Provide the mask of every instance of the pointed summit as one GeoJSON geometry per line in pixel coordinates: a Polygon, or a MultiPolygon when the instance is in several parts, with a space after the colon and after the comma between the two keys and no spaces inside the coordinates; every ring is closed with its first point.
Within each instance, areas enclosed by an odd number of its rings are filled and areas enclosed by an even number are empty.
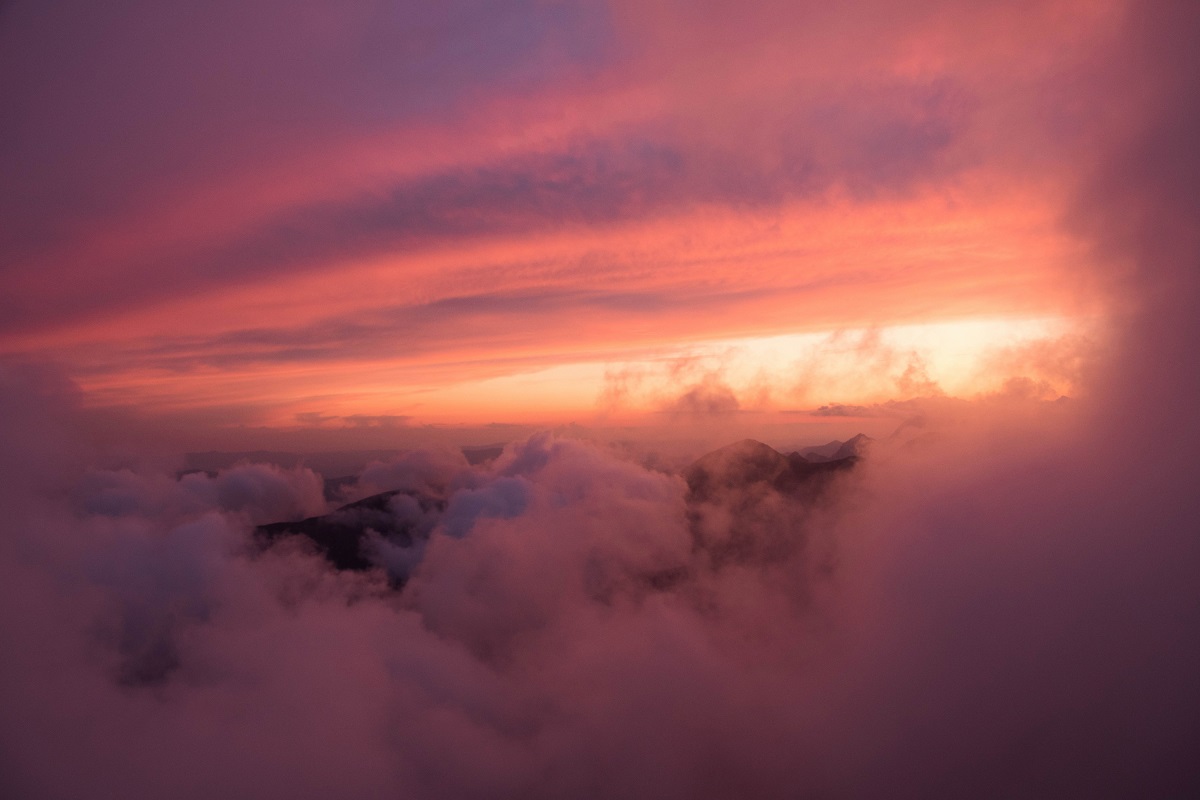
{"type": "Polygon", "coordinates": [[[802,448],[797,455],[801,456],[810,463],[820,463],[830,461],[835,461],[863,455],[868,447],[874,440],[864,434],[860,433],[845,442],[835,440],[823,445],[802,448]]]}
{"type": "Polygon", "coordinates": [[[763,481],[771,482],[790,467],[788,459],[768,445],[753,439],[745,439],[706,454],[685,469],[683,474],[693,494],[699,496],[707,495],[711,489],[717,486],[734,486],[763,481]]]}
{"type": "Polygon", "coordinates": [[[833,461],[854,457],[861,457],[875,440],[867,436],[865,434],[860,433],[846,441],[829,459],[833,461]]]}

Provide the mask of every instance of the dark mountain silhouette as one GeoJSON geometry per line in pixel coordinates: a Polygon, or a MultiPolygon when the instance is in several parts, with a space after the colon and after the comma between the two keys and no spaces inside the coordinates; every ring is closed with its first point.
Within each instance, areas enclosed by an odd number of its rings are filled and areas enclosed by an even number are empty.
{"type": "MultiPolygon", "coordinates": [[[[688,515],[697,549],[709,554],[712,566],[771,558],[794,547],[799,521],[837,476],[853,468],[870,439],[861,434],[846,442],[832,442],[820,448],[831,453],[812,456],[797,451],[786,455],[761,442],[749,438],[704,455],[682,471],[688,487],[688,515]],[[767,517],[786,521],[774,537],[764,537],[767,517]],[[713,509],[721,509],[722,529],[714,530],[710,521],[713,509]],[[780,517],[778,510],[780,503],[792,511],[780,517]]],[[[362,571],[379,566],[367,547],[373,532],[395,548],[411,548],[423,545],[447,507],[446,496],[413,490],[391,490],[341,506],[327,515],[258,526],[254,538],[263,549],[294,536],[306,540],[338,569],[362,571]]],[[[654,588],[665,589],[687,575],[684,568],[646,577],[654,588]]],[[[394,585],[402,585],[405,576],[391,575],[394,585]]]]}
{"type": "Polygon", "coordinates": [[[683,475],[688,484],[690,495],[695,498],[704,499],[719,491],[752,483],[773,482],[790,469],[791,465],[788,458],[764,443],[751,439],[745,439],[702,456],[684,470],[683,475]]]}
{"type": "Polygon", "coordinates": [[[831,461],[837,461],[848,458],[858,457],[864,454],[867,449],[874,440],[864,434],[860,433],[844,443],[830,458],[831,461]]]}
{"type": "Polygon", "coordinates": [[[704,502],[723,492],[738,491],[755,484],[764,484],[786,495],[813,494],[820,490],[832,475],[851,467],[856,463],[861,442],[868,438],[860,434],[847,443],[833,442],[835,458],[820,457],[814,462],[798,451],[785,456],[764,443],[747,439],[706,454],[684,470],[683,474],[688,483],[690,500],[704,502]]]}
{"type": "Polygon", "coordinates": [[[861,433],[844,442],[835,440],[823,445],[803,448],[793,455],[797,455],[812,463],[841,460],[847,458],[860,456],[868,445],[875,440],[861,433]]]}
{"type": "MultiPolygon", "coordinates": [[[[807,521],[812,511],[823,503],[825,494],[836,477],[852,469],[859,459],[852,455],[833,460],[822,456],[814,463],[798,452],[785,455],[760,442],[748,439],[707,454],[688,467],[683,474],[688,484],[688,520],[696,553],[713,571],[735,564],[767,565],[787,559],[808,546],[809,528],[807,521]]],[[[842,452],[843,443],[838,443],[835,455],[842,452]]]]}
{"type": "Polygon", "coordinates": [[[373,495],[343,506],[331,513],[298,521],[273,523],[260,526],[256,529],[256,538],[261,546],[266,547],[283,538],[297,536],[307,538],[337,569],[366,570],[375,566],[364,551],[364,545],[370,531],[374,531],[393,544],[402,547],[411,547],[429,533],[408,514],[397,513],[396,499],[403,496],[411,499],[422,514],[440,516],[446,506],[445,499],[416,492],[395,490],[373,495]]]}

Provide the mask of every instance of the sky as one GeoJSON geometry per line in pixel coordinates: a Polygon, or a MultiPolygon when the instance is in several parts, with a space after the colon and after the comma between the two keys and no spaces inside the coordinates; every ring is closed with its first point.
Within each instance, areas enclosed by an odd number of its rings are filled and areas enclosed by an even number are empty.
{"type": "Polygon", "coordinates": [[[1013,376],[1034,379],[1047,399],[1078,392],[1078,372],[1002,362],[1007,351],[1056,341],[1082,359],[1082,341],[1101,347],[1118,307],[1088,237],[1067,220],[1081,183],[1128,120],[1095,79],[1127,26],[1125,4],[1106,0],[978,3],[809,3],[543,2],[426,4],[358,1],[166,7],[158,3],[6,3],[0,14],[0,100],[5,108],[0,197],[0,353],[11,362],[50,366],[79,387],[89,408],[154,432],[187,431],[181,447],[291,430],[296,442],[351,441],[355,428],[578,424],[595,426],[660,424],[690,391],[718,385],[736,411],[815,425],[800,413],[831,403],[865,404],[940,392],[959,397],[995,391],[1013,376]]]}
{"type": "Polygon", "coordinates": [[[1200,797],[1200,549],[1197,475],[1200,315],[1200,14],[1193,0],[945,2],[488,2],[0,3],[0,796],[7,798],[569,798],[1200,797]],[[869,433],[860,456],[798,492],[739,473],[737,454],[826,442],[869,433]],[[299,536],[264,544],[257,526],[329,514],[362,525],[364,571],[340,569],[299,536]],[[332,473],[316,452],[366,450],[371,463],[332,473]],[[187,470],[183,451],[237,451],[205,471],[187,470]],[[470,464],[460,445],[504,443],[494,461],[470,464]],[[700,493],[688,481],[698,463],[713,469],[700,493]],[[372,514],[338,506],[373,496],[372,514]]]}

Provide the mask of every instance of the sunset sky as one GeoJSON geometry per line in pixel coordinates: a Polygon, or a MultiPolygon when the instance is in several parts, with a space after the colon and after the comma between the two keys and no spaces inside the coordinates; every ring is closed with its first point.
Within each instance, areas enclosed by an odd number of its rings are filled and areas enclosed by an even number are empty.
{"type": "Polygon", "coordinates": [[[1200,23],[1198,0],[0,0],[0,796],[6,800],[328,800],[609,800],[1200,797],[1200,23]]]}
{"type": "Polygon", "coordinates": [[[222,431],[563,424],[614,425],[738,416],[799,421],[826,404],[863,405],[940,393],[966,397],[999,390],[1019,376],[1040,400],[1074,393],[1085,354],[1102,345],[1116,296],[1098,275],[1094,247],[1072,222],[1072,204],[1102,145],[1125,125],[1119,101],[1103,102],[1105,64],[1125,25],[1126,3],[1104,0],[975,3],[809,2],[274,2],[188,6],[136,1],[106,3],[12,3],[0,9],[0,218],[0,356],[52,369],[79,386],[86,408],[190,432],[192,447],[222,431]]]}

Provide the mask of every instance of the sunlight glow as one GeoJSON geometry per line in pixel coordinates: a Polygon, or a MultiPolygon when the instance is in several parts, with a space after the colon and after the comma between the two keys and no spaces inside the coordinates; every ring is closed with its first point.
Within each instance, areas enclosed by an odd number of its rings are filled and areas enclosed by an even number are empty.
{"type": "MultiPolygon", "coordinates": [[[[668,412],[767,411],[816,406],[826,403],[866,403],[936,394],[966,397],[996,390],[1015,373],[995,369],[995,355],[1040,343],[1051,343],[1080,329],[1079,323],[1060,317],[994,318],[718,340],[636,354],[626,359],[571,363],[434,389],[414,411],[428,421],[467,419],[482,423],[481,404],[492,418],[525,421],[551,418],[558,422],[601,416],[606,418],[668,412]],[[681,402],[680,391],[708,392],[712,400],[698,409],[681,402]]],[[[1054,386],[1060,393],[1070,387],[1054,386]]]]}

